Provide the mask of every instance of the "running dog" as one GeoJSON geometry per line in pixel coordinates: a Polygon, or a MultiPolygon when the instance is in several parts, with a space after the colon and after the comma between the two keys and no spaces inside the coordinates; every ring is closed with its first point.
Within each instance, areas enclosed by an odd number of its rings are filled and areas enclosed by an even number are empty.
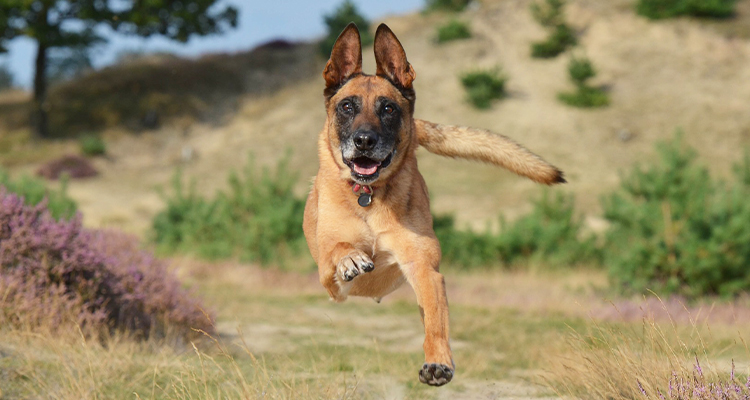
{"type": "Polygon", "coordinates": [[[439,272],[441,250],[433,230],[427,187],[417,167],[416,149],[421,145],[434,154],[488,162],[547,185],[565,182],[561,171],[508,138],[484,130],[436,124],[413,118],[415,92],[412,84],[416,75],[399,40],[384,23],[378,27],[374,42],[376,74],[363,74],[360,34],[355,24],[349,24],[338,37],[324,71],[327,120],[318,137],[319,169],[306,202],[303,228],[310,252],[318,266],[320,281],[334,301],[341,302],[352,296],[370,297],[378,301],[407,281],[415,291],[425,332],[424,346],[425,362],[418,375],[421,382],[439,387],[451,381],[455,368],[449,342],[449,312],[443,276],[439,272]]]}

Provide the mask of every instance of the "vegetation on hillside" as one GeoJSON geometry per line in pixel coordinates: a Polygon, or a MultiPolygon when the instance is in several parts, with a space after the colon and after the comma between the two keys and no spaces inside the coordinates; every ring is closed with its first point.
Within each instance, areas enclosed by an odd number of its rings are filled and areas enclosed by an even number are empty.
{"type": "Polygon", "coordinates": [[[738,0],[637,0],[636,9],[639,14],[651,19],[659,19],[670,18],[680,16],[690,16],[702,18],[728,18],[734,16],[736,12],[735,7],[738,0]]]}
{"type": "Polygon", "coordinates": [[[320,42],[320,52],[326,59],[330,57],[333,46],[340,33],[345,29],[348,24],[353,22],[358,28],[360,35],[362,47],[372,44],[374,39],[370,31],[370,23],[360,12],[351,0],[345,0],[340,6],[330,14],[323,16],[324,22],[328,29],[327,36],[320,42]]]}
{"type": "Polygon", "coordinates": [[[463,11],[473,0],[426,0],[425,11],[437,11],[458,12],[463,11]]]}
{"type": "Polygon", "coordinates": [[[506,96],[505,85],[508,79],[506,75],[502,74],[500,68],[492,68],[494,69],[478,70],[467,72],[461,75],[460,80],[467,93],[467,100],[475,107],[479,109],[487,109],[491,107],[493,100],[501,99],[506,96]]]}
{"type": "Polygon", "coordinates": [[[558,94],[558,99],[564,103],[574,107],[587,108],[602,107],[609,105],[609,98],[607,93],[601,88],[592,86],[588,84],[589,80],[596,76],[596,72],[590,60],[586,57],[571,56],[568,66],[569,77],[577,89],[573,92],[562,92],[558,94]]]}
{"type": "Polygon", "coordinates": [[[146,2],[124,2],[120,4],[90,0],[76,1],[13,1],[0,3],[0,52],[4,52],[7,42],[18,37],[26,37],[36,42],[37,46],[33,94],[34,109],[32,120],[35,132],[41,137],[50,137],[48,111],[52,105],[47,103],[47,76],[50,59],[50,51],[56,49],[66,49],[83,54],[89,48],[107,40],[100,33],[102,27],[106,26],[121,33],[136,34],[145,37],[160,35],[169,39],[185,42],[192,36],[220,33],[237,25],[237,10],[232,6],[215,7],[216,0],[195,0],[185,4],[179,1],[157,0],[146,2]]]}
{"type": "Polygon", "coordinates": [[[198,194],[192,186],[186,190],[183,186],[181,174],[176,174],[173,180],[172,191],[164,196],[168,207],[153,219],[154,239],[161,250],[168,252],[180,251],[195,254],[203,258],[214,259],[237,257],[243,261],[255,261],[265,264],[272,262],[282,263],[284,258],[298,253],[304,246],[304,239],[301,227],[304,207],[304,199],[297,197],[292,190],[298,178],[288,170],[286,158],[278,163],[274,172],[267,169],[258,171],[251,159],[240,174],[232,172],[229,177],[229,192],[217,192],[213,199],[208,199],[198,194]]]}
{"type": "Polygon", "coordinates": [[[672,142],[658,144],[659,160],[643,167],[638,166],[624,176],[621,188],[603,200],[605,218],[613,225],[607,234],[606,263],[614,280],[625,292],[643,292],[650,290],[666,294],[677,294],[690,298],[710,295],[731,298],[750,291],[750,227],[747,223],[750,217],[750,186],[747,179],[750,174],[750,156],[745,157],[743,163],[736,166],[734,179],[727,182],[712,179],[706,167],[697,163],[695,151],[685,146],[678,135],[672,142]]]}
{"type": "Polygon", "coordinates": [[[443,43],[458,40],[471,38],[472,34],[468,23],[453,19],[442,25],[438,26],[436,39],[438,43],[443,43]]]}
{"type": "Polygon", "coordinates": [[[554,58],[579,42],[573,29],[568,26],[565,20],[564,10],[565,0],[544,0],[545,2],[541,4],[536,2],[531,4],[531,9],[532,15],[536,21],[548,31],[548,38],[544,41],[532,43],[531,50],[532,57],[539,58],[554,58]]]}

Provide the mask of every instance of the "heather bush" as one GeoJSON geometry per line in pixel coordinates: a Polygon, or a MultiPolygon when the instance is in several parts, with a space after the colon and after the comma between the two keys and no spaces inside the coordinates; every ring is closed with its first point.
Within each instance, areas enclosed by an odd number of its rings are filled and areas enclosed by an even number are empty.
{"type": "Polygon", "coordinates": [[[738,0],[638,0],[636,7],[637,13],[650,19],[659,19],[670,18],[684,15],[705,18],[728,18],[735,15],[735,6],[738,0]]]}
{"type": "Polygon", "coordinates": [[[554,197],[545,192],[540,199],[535,201],[531,212],[510,224],[501,218],[501,228],[499,234],[493,234],[488,230],[483,233],[476,233],[469,230],[457,230],[452,216],[434,216],[434,230],[441,244],[444,262],[468,268],[500,264],[506,266],[526,261],[542,261],[552,266],[567,265],[597,261],[600,257],[593,236],[586,238],[582,235],[583,221],[574,214],[574,197],[558,193],[554,197]]]}
{"type": "Polygon", "coordinates": [[[52,180],[56,180],[63,176],[67,176],[74,179],[86,178],[96,176],[98,173],[91,163],[86,158],[75,155],[67,155],[49,162],[41,166],[37,171],[37,175],[52,180]]]}
{"type": "Polygon", "coordinates": [[[362,47],[372,44],[374,39],[370,31],[370,23],[359,11],[354,3],[350,0],[346,0],[332,13],[324,16],[324,22],[328,29],[328,35],[320,42],[320,52],[327,59],[330,55],[334,44],[339,35],[349,23],[355,23],[360,33],[362,47]]]}
{"type": "Polygon", "coordinates": [[[66,219],[71,217],[75,214],[77,207],[76,203],[67,195],[67,179],[62,179],[59,190],[52,190],[48,188],[43,181],[26,176],[22,176],[18,179],[12,180],[5,170],[0,169],[0,187],[4,187],[8,192],[16,194],[25,199],[25,203],[31,205],[37,205],[46,199],[46,206],[53,218],[59,219],[64,217],[66,219]]]}
{"type": "Polygon", "coordinates": [[[588,58],[573,56],[568,64],[569,77],[576,87],[575,92],[563,92],[558,94],[558,99],[564,103],[575,107],[586,108],[601,107],[609,104],[609,98],[606,92],[600,88],[588,85],[587,81],[596,76],[596,71],[588,58]]]}
{"type": "Polygon", "coordinates": [[[452,20],[447,23],[438,27],[437,32],[437,42],[440,43],[457,40],[471,38],[472,34],[467,23],[456,20],[452,20]]]}
{"type": "Polygon", "coordinates": [[[545,4],[533,3],[530,7],[533,18],[550,32],[547,40],[532,43],[531,50],[532,57],[537,58],[553,58],[567,50],[568,48],[577,45],[577,38],[575,32],[566,24],[564,16],[564,8],[565,4],[564,0],[545,0],[545,4]]]}
{"type": "Polygon", "coordinates": [[[69,329],[71,323],[78,324],[87,334],[96,335],[117,331],[125,332],[141,337],[170,333],[182,336],[192,335],[191,328],[210,330],[211,326],[201,307],[168,271],[163,263],[139,248],[135,238],[120,233],[88,230],[82,227],[80,215],[68,220],[55,221],[43,203],[34,206],[24,204],[23,199],[0,188],[0,304],[0,325],[52,330],[69,329]]]}
{"type": "Polygon", "coordinates": [[[477,108],[482,109],[486,109],[490,108],[493,100],[500,99],[506,96],[505,85],[508,79],[506,76],[501,73],[499,68],[485,70],[477,70],[463,74],[460,79],[462,84],[467,92],[467,98],[470,103],[477,108]]]}
{"type": "Polygon", "coordinates": [[[267,170],[257,171],[252,160],[248,162],[242,174],[231,173],[229,179],[229,192],[219,192],[210,200],[198,195],[193,186],[185,190],[180,174],[175,175],[172,186],[173,193],[164,196],[168,207],[156,216],[153,222],[155,241],[160,249],[169,252],[188,252],[210,259],[237,257],[244,261],[258,261],[265,264],[275,261],[282,261],[285,255],[297,253],[303,246],[304,239],[301,227],[305,200],[294,195],[293,188],[297,178],[288,171],[288,157],[279,162],[274,172],[267,170]]]}
{"type": "Polygon", "coordinates": [[[750,226],[750,204],[747,200],[750,195],[747,179],[750,168],[750,157],[746,155],[743,163],[735,167],[735,179],[727,183],[711,179],[706,167],[696,164],[696,152],[685,145],[679,134],[673,141],[658,145],[659,162],[643,167],[637,167],[623,178],[621,188],[603,199],[604,216],[611,223],[604,251],[612,279],[626,292],[643,292],[651,290],[667,294],[677,294],[690,298],[709,295],[733,297],[750,290],[750,226]]]}

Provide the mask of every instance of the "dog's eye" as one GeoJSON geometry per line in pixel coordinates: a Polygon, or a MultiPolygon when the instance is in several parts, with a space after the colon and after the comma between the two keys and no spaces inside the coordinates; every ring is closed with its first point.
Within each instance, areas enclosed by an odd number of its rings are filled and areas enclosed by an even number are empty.
{"type": "Polygon", "coordinates": [[[395,110],[393,106],[391,105],[387,105],[383,107],[383,111],[388,114],[392,114],[395,110]]]}
{"type": "Polygon", "coordinates": [[[353,105],[350,101],[346,101],[342,103],[341,104],[340,106],[342,110],[346,112],[350,112],[353,111],[354,107],[353,105]]]}

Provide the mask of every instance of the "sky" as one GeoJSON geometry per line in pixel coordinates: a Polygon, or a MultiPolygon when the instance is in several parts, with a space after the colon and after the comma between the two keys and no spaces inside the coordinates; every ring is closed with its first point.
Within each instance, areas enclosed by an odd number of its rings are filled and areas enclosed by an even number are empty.
{"type": "MultiPolygon", "coordinates": [[[[108,43],[93,50],[92,59],[95,67],[99,68],[113,63],[118,54],[126,51],[149,52],[168,52],[190,57],[213,52],[231,52],[247,50],[272,39],[281,38],[292,40],[308,40],[321,37],[327,32],[322,16],[335,10],[344,0],[220,0],[220,4],[231,4],[239,10],[238,28],[223,35],[203,37],[194,37],[184,44],[157,37],[145,39],[134,37],[128,37],[107,32],[108,43]]],[[[33,69],[36,47],[35,42],[24,37],[8,42],[9,53],[0,56],[0,64],[6,65],[13,75],[15,84],[20,87],[29,88],[33,80],[33,69]]],[[[423,7],[425,0],[353,0],[359,11],[371,20],[376,20],[388,15],[413,12],[423,7]]]]}

